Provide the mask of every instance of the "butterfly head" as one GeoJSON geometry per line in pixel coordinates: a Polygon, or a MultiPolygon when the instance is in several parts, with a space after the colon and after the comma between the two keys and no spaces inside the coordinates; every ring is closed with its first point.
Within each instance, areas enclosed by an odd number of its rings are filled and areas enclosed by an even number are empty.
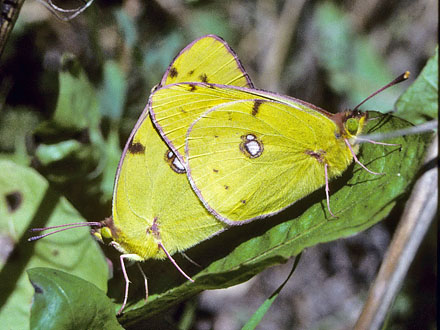
{"type": "Polygon", "coordinates": [[[349,139],[353,139],[354,138],[361,133],[365,124],[367,118],[367,114],[368,113],[355,110],[353,111],[348,111],[344,113],[345,115],[343,121],[343,130],[342,135],[347,138],[349,139]]]}
{"type": "Polygon", "coordinates": [[[104,220],[100,222],[101,226],[92,227],[91,232],[94,237],[99,241],[103,243],[107,241],[113,241],[117,236],[116,229],[114,225],[112,217],[109,217],[104,220]]]}
{"type": "Polygon", "coordinates": [[[332,116],[333,121],[337,124],[338,130],[335,134],[337,138],[347,139],[351,142],[354,142],[355,139],[362,131],[367,119],[367,113],[356,110],[348,110],[348,111],[337,113],[332,116]]]}

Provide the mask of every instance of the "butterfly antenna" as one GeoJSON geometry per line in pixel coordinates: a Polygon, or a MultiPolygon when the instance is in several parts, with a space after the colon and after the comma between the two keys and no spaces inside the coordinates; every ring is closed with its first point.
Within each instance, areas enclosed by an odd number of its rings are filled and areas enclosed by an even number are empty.
{"type": "Polygon", "coordinates": [[[52,232],[28,238],[28,241],[35,241],[48,236],[67,230],[75,228],[84,227],[88,226],[89,227],[101,227],[104,225],[100,222],[80,222],[78,223],[73,223],[54,226],[49,227],[37,228],[33,228],[28,231],[33,232],[38,232],[48,230],[57,229],[59,229],[52,232]]]}
{"type": "Polygon", "coordinates": [[[376,95],[392,86],[404,81],[408,79],[410,75],[410,73],[411,72],[407,71],[400,75],[392,81],[381,88],[366,98],[356,106],[353,110],[353,111],[357,110],[360,106],[370,99],[376,95]]]}

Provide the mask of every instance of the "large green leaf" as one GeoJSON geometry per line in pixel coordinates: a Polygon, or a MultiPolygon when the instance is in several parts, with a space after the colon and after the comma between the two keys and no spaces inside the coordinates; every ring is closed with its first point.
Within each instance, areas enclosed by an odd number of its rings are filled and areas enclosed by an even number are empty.
{"type": "Polygon", "coordinates": [[[105,293],[93,284],[73,275],[55,269],[39,267],[27,270],[30,281],[35,289],[35,293],[32,305],[30,323],[31,329],[53,330],[62,329],[104,329],[109,330],[118,329],[122,329],[117,320],[114,309],[114,305],[108,298],[105,293]]]}
{"type": "Polygon", "coordinates": [[[0,276],[0,324],[7,329],[25,329],[29,327],[30,306],[34,289],[29,282],[25,273],[26,268],[41,266],[50,267],[67,271],[93,283],[105,292],[107,288],[108,266],[98,245],[90,235],[87,227],[68,231],[34,242],[28,242],[29,234],[26,229],[37,227],[50,226],[83,221],[83,219],[67,201],[50,188],[46,180],[34,170],[6,160],[0,160],[0,240],[2,244],[2,252],[0,276]]]}
{"type": "MultiPolygon", "coordinates": [[[[185,270],[191,269],[195,283],[183,282],[177,276],[177,272],[165,263],[149,262],[147,273],[151,295],[147,304],[140,301],[120,319],[125,327],[141,322],[174,304],[206,289],[225,288],[245,281],[266,268],[286,261],[291,257],[300,253],[304,248],[355,234],[368,228],[386,217],[406,191],[417,172],[429,137],[420,135],[397,138],[389,142],[398,143],[403,147],[364,144],[361,149],[359,160],[372,170],[386,173],[386,175],[372,175],[356,165],[350,166],[343,176],[330,184],[331,194],[331,206],[338,218],[331,218],[326,210],[324,189],[320,189],[278,215],[236,228],[232,228],[219,236],[192,249],[187,254],[204,268],[198,272],[186,262],[180,261],[185,270]]],[[[373,118],[368,125],[368,131],[373,132],[391,131],[410,126],[408,122],[395,117],[370,113],[373,118]]]]}

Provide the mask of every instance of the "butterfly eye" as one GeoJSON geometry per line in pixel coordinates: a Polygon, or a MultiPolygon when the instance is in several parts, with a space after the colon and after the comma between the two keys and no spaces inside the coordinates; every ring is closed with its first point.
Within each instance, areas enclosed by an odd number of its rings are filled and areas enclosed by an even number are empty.
{"type": "Polygon", "coordinates": [[[113,237],[111,231],[112,230],[108,227],[102,227],[99,232],[102,237],[106,239],[112,239],[113,237]]]}
{"type": "Polygon", "coordinates": [[[348,118],[345,124],[345,128],[347,132],[351,135],[355,135],[358,133],[359,125],[359,120],[354,118],[348,118]]]}

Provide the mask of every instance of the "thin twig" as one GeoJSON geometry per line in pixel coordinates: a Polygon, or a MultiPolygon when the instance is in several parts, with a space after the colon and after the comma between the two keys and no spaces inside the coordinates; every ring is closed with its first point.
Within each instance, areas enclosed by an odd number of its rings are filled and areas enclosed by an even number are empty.
{"type": "MultiPolygon", "coordinates": [[[[400,288],[410,265],[419,247],[424,236],[436,214],[437,210],[438,189],[437,185],[438,169],[436,162],[434,167],[423,173],[416,183],[406,206],[398,227],[383,261],[376,279],[371,288],[366,302],[359,318],[354,329],[379,329],[382,325],[390,307],[400,288]]],[[[438,137],[437,135],[429,148],[423,164],[427,165],[438,158],[438,137]]]]}
{"type": "Polygon", "coordinates": [[[60,7],[55,5],[52,1],[53,0],[36,0],[40,3],[46,7],[50,12],[56,16],[59,20],[67,22],[75,18],[88,8],[93,2],[95,0],[82,0],[83,4],[83,5],[73,9],[64,9],[60,7]],[[65,15],[67,16],[62,16],[65,15]]]}
{"type": "Polygon", "coordinates": [[[0,9],[0,56],[2,54],[8,38],[14,26],[20,12],[20,10],[25,0],[11,0],[9,1],[2,1],[0,9]]]}
{"type": "Polygon", "coordinates": [[[389,132],[381,133],[376,133],[365,135],[361,135],[357,137],[357,143],[369,142],[362,140],[368,139],[374,141],[381,141],[398,137],[405,136],[413,134],[418,134],[432,130],[436,129],[438,126],[438,120],[432,120],[423,124],[399,130],[389,132]]]}
{"type": "Polygon", "coordinates": [[[288,53],[292,38],[296,30],[296,27],[306,0],[287,0],[285,3],[280,16],[278,25],[275,32],[276,37],[275,37],[271,46],[267,52],[263,61],[263,68],[261,74],[260,85],[266,89],[279,91],[279,87],[280,78],[288,53]]]}

